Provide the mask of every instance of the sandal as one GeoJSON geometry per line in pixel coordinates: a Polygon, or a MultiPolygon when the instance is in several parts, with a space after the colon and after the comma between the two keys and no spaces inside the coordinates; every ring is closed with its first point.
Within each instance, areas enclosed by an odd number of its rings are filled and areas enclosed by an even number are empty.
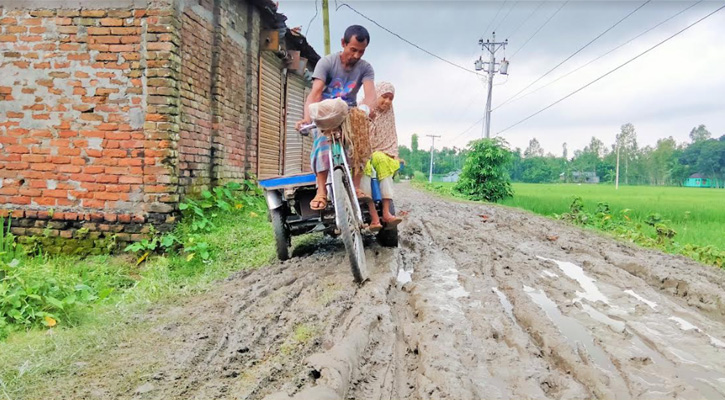
{"type": "Polygon", "coordinates": [[[383,226],[379,223],[377,224],[371,224],[368,226],[368,230],[372,233],[376,233],[382,230],[383,226]]]}
{"type": "Polygon", "coordinates": [[[319,211],[323,210],[327,208],[327,200],[326,195],[316,195],[310,203],[310,206],[311,210],[315,211],[319,211]]]}
{"type": "Polygon", "coordinates": [[[402,219],[398,217],[392,217],[394,218],[388,220],[384,219],[382,221],[385,225],[385,229],[391,229],[395,227],[401,223],[402,219]]]}
{"type": "Polygon", "coordinates": [[[356,189],[356,195],[358,199],[358,201],[363,202],[373,201],[372,200],[371,196],[366,194],[361,190],[360,189],[356,189]]]}

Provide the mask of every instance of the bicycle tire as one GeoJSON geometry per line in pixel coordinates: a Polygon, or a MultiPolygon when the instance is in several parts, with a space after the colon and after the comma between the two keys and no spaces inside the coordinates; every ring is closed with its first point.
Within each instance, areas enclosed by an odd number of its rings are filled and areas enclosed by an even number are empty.
{"type": "Polygon", "coordinates": [[[350,193],[355,191],[348,190],[349,183],[345,178],[342,169],[335,169],[333,174],[334,196],[334,204],[337,217],[338,226],[350,263],[353,276],[356,283],[360,284],[366,280],[368,274],[361,230],[359,222],[353,208],[350,193]]]}

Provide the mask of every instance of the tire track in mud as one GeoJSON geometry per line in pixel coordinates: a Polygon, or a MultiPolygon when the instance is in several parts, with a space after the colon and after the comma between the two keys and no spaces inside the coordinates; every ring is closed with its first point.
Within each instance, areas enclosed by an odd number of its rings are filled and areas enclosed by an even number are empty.
{"type": "MultiPolygon", "coordinates": [[[[431,239],[431,246],[438,246],[456,261],[460,283],[472,294],[483,289],[482,304],[496,304],[487,287],[499,298],[499,310],[486,309],[484,318],[476,315],[475,307],[471,309],[472,318],[504,324],[509,346],[539,354],[549,365],[551,374],[542,374],[546,367],[534,372],[545,395],[558,398],[574,397],[621,398],[725,398],[725,366],[723,362],[721,340],[705,332],[723,332],[717,297],[722,295],[723,272],[681,258],[629,247],[626,256],[645,266],[644,279],[633,278],[629,268],[619,268],[610,260],[619,257],[621,244],[555,222],[502,208],[462,203],[452,207],[437,199],[420,199],[415,210],[431,239]],[[547,269],[563,263],[541,259],[542,255],[581,262],[584,269],[574,264],[561,266],[558,275],[547,269]],[[656,313],[625,290],[643,299],[636,291],[661,301],[656,313]],[[673,280],[697,290],[685,293],[667,289],[663,283],[673,280]],[[587,296],[589,290],[597,291],[600,285],[608,297],[587,296]],[[515,318],[496,321],[497,316],[505,315],[507,304],[515,318]],[[688,315],[682,321],[697,320],[693,329],[677,319],[676,315],[688,315]],[[477,227],[472,223],[482,213],[486,215],[486,221],[477,227]],[[517,337],[516,333],[523,330],[529,336],[517,337]],[[684,305],[678,297],[684,297],[691,308],[684,305]],[[582,396],[581,390],[589,390],[588,396],[582,396]],[[552,241],[553,229],[559,237],[552,241]],[[494,281],[485,278],[489,272],[494,281]],[[563,380],[572,377],[575,383],[563,380]]],[[[540,397],[539,393],[530,389],[511,393],[512,397],[540,397]]],[[[504,376],[508,389],[521,388],[519,379],[514,376],[504,376]]],[[[500,382],[495,379],[487,385],[494,388],[500,387],[500,382]]],[[[496,392],[488,391],[486,398],[498,397],[496,392]]],[[[526,370],[515,366],[514,371],[526,370]]]]}
{"type": "Polygon", "coordinates": [[[450,201],[424,195],[407,185],[399,185],[398,209],[408,212],[400,231],[400,248],[386,249],[369,242],[366,251],[371,277],[363,286],[354,285],[341,241],[323,238],[311,254],[231,277],[215,290],[172,307],[161,307],[146,318],[151,329],[138,340],[110,350],[102,377],[81,374],[73,391],[60,398],[199,399],[501,399],[508,398],[563,399],[598,398],[674,399],[725,398],[725,272],[684,259],[634,247],[525,212],[489,205],[450,201]]]}

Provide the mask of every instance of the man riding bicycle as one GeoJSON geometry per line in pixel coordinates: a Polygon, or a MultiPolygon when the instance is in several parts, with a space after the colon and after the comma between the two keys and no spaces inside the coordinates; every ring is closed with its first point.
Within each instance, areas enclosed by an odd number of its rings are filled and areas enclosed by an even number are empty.
{"type": "MultiPolygon", "coordinates": [[[[298,130],[311,122],[309,106],[325,99],[341,98],[351,107],[357,107],[356,97],[362,86],[365,94],[362,104],[369,110],[375,109],[376,96],[374,80],[374,70],[369,63],[361,59],[370,41],[369,33],[363,26],[353,25],[347,28],[342,39],[342,51],[322,58],[317,64],[313,74],[313,84],[312,89],[306,100],[304,110],[304,118],[295,125],[298,130]]],[[[326,185],[329,173],[330,141],[319,129],[315,129],[313,147],[310,157],[311,167],[316,176],[317,193],[310,204],[311,210],[324,210],[327,205],[327,190],[326,185]]],[[[358,199],[365,201],[371,199],[359,189],[362,173],[358,170],[353,179],[358,199]]]]}

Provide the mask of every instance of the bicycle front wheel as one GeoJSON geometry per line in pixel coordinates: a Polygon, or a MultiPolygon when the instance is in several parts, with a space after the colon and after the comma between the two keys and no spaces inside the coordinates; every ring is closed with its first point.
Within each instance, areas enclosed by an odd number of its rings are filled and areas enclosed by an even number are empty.
{"type": "Polygon", "coordinates": [[[352,272],[355,282],[360,283],[367,279],[368,274],[360,224],[351,202],[358,200],[351,197],[351,193],[355,194],[353,190],[349,190],[350,183],[341,169],[335,169],[333,174],[334,196],[334,200],[335,212],[337,216],[337,222],[345,248],[349,258],[352,272]]]}

